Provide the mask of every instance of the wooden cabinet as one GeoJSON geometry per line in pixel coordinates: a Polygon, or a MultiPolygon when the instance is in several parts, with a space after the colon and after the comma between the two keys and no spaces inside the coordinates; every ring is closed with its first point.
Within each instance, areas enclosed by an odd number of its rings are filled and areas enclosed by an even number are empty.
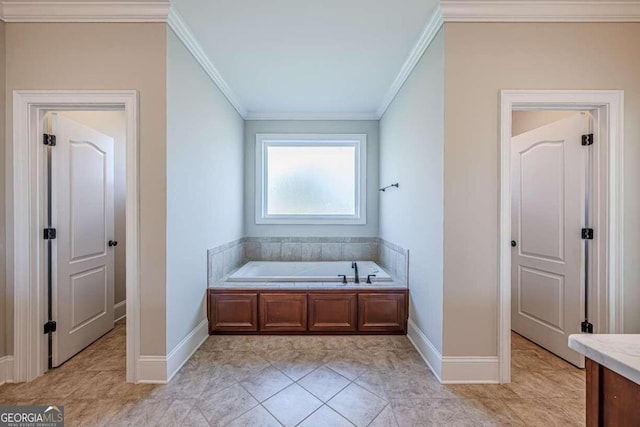
{"type": "Polygon", "coordinates": [[[260,293],[260,331],[284,331],[291,332],[307,330],[307,297],[306,293],[260,293]]]}
{"type": "Polygon", "coordinates": [[[406,331],[406,293],[361,293],[358,297],[358,311],[359,315],[358,324],[358,330],[363,331],[406,331]]]}
{"type": "Polygon", "coordinates": [[[587,377],[586,426],[591,427],[606,426],[640,426],[640,385],[587,358],[586,361],[587,377]]]}
{"type": "Polygon", "coordinates": [[[357,293],[343,293],[339,294],[322,292],[310,293],[308,297],[309,309],[309,331],[357,331],[357,293]]]}
{"type": "Polygon", "coordinates": [[[209,323],[209,332],[221,332],[254,331],[258,331],[258,310],[257,305],[258,297],[258,293],[216,293],[210,292],[208,301],[209,323]]]}
{"type": "Polygon", "coordinates": [[[208,289],[208,300],[209,334],[238,333],[297,334],[407,334],[408,290],[384,290],[337,289],[302,292],[294,290],[285,290],[279,291],[268,289],[257,291],[253,289],[208,289]]]}

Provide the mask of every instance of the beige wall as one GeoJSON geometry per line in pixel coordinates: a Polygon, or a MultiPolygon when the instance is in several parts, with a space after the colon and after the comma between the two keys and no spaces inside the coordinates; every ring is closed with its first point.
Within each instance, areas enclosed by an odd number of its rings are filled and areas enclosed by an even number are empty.
{"type": "Polygon", "coordinates": [[[640,57],[639,53],[640,24],[445,24],[446,99],[444,209],[445,226],[444,235],[444,356],[491,356],[497,353],[498,232],[499,162],[498,137],[499,93],[501,89],[625,89],[625,153],[624,158],[625,202],[625,332],[640,332],[639,288],[640,272],[637,261],[640,255],[640,119],[640,57]]]}
{"type": "Polygon", "coordinates": [[[114,138],[114,237],[109,237],[118,242],[118,246],[114,248],[115,255],[114,282],[114,303],[117,304],[126,300],[126,217],[125,213],[126,189],[125,183],[126,175],[126,117],[124,111],[63,111],[58,113],[94,129],[104,134],[114,138]]]}
{"type": "Polygon", "coordinates": [[[579,113],[574,111],[564,111],[543,110],[539,111],[514,111],[512,114],[512,136],[516,136],[529,131],[555,122],[579,113]]]}
{"type": "MultiPolygon", "coordinates": [[[[139,174],[141,283],[140,287],[141,309],[141,353],[145,355],[166,355],[165,312],[166,243],[165,238],[166,216],[166,24],[88,24],[6,23],[7,92],[19,89],[134,89],[139,91],[139,174]]],[[[7,143],[6,164],[7,189],[11,189],[11,145],[7,143]]],[[[11,135],[12,99],[7,97],[7,135],[11,135]]],[[[7,203],[7,229],[11,231],[12,217],[12,205],[7,203]]],[[[12,284],[12,272],[8,268],[8,283],[12,284]]],[[[13,261],[10,252],[7,257],[8,265],[13,261]]],[[[11,201],[12,193],[8,191],[7,199],[11,201]]],[[[7,236],[9,242],[13,238],[12,234],[7,236]]]]}
{"type": "Polygon", "coordinates": [[[0,21],[0,169],[0,209],[0,357],[7,355],[6,340],[6,332],[8,317],[8,311],[6,307],[5,293],[6,293],[5,247],[6,243],[5,236],[5,179],[4,175],[5,155],[5,109],[6,96],[5,85],[5,23],[0,21]]]}
{"type": "Polygon", "coordinates": [[[167,214],[167,347],[168,353],[201,322],[206,319],[207,249],[241,238],[243,234],[243,135],[244,121],[174,33],[169,29],[167,36],[167,214]]]}
{"type": "Polygon", "coordinates": [[[410,318],[438,350],[442,352],[443,250],[443,161],[444,139],[444,32],[440,31],[380,121],[380,185],[386,185],[393,182],[400,182],[400,188],[380,194],[380,237],[410,250],[410,318]]]}

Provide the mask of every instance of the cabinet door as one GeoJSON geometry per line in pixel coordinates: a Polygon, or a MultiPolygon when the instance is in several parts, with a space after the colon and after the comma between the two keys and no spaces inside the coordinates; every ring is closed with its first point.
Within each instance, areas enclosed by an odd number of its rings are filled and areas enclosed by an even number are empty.
{"type": "Polygon", "coordinates": [[[209,298],[209,332],[257,331],[257,293],[230,293],[228,294],[211,292],[209,298]]]}
{"type": "Polygon", "coordinates": [[[358,310],[359,314],[358,329],[360,331],[384,332],[389,331],[406,331],[406,298],[405,293],[360,293],[358,297],[358,310]]]}
{"type": "Polygon", "coordinates": [[[285,332],[302,331],[307,331],[307,297],[306,293],[261,293],[260,298],[260,331],[281,331],[285,332]]]}
{"type": "Polygon", "coordinates": [[[309,293],[309,331],[326,331],[330,332],[349,331],[356,331],[357,327],[357,298],[355,293],[344,294],[318,293],[309,293]]]}

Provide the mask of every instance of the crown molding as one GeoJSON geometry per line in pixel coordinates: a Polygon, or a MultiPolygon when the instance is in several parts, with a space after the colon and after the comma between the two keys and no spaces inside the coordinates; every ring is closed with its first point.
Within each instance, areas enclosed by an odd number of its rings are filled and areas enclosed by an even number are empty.
{"type": "Polygon", "coordinates": [[[302,121],[306,120],[313,121],[320,121],[324,120],[329,121],[359,121],[378,120],[379,118],[378,114],[374,113],[290,113],[249,113],[244,116],[245,120],[263,121],[267,121],[271,120],[276,121],[282,121],[286,120],[291,121],[302,121]]]}
{"type": "Polygon", "coordinates": [[[438,5],[433,11],[421,35],[408,56],[391,86],[388,90],[377,112],[377,118],[381,119],[384,114],[399,92],[429,46],[438,33],[444,22],[442,12],[438,5]]]}
{"type": "Polygon", "coordinates": [[[476,0],[441,0],[441,9],[445,22],[640,22],[640,1],[636,0],[622,1],[610,1],[578,0],[574,1],[560,0],[494,0],[490,1],[476,0]]]}
{"type": "Polygon", "coordinates": [[[0,3],[0,19],[6,22],[166,22],[170,4],[169,0],[145,1],[54,1],[20,0],[7,0],[0,3]]]}
{"type": "Polygon", "coordinates": [[[169,26],[217,86],[240,115],[245,119],[247,114],[246,110],[241,104],[233,91],[213,64],[196,38],[182,17],[173,6],[169,11],[167,22],[169,26]]]}

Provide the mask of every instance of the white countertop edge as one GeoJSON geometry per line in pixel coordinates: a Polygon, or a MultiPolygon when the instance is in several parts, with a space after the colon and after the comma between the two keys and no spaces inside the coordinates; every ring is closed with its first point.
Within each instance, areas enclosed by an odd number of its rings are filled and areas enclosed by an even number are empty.
{"type": "Polygon", "coordinates": [[[569,347],[597,363],[613,371],[635,383],[640,385],[640,334],[575,334],[569,336],[569,347]]]}

